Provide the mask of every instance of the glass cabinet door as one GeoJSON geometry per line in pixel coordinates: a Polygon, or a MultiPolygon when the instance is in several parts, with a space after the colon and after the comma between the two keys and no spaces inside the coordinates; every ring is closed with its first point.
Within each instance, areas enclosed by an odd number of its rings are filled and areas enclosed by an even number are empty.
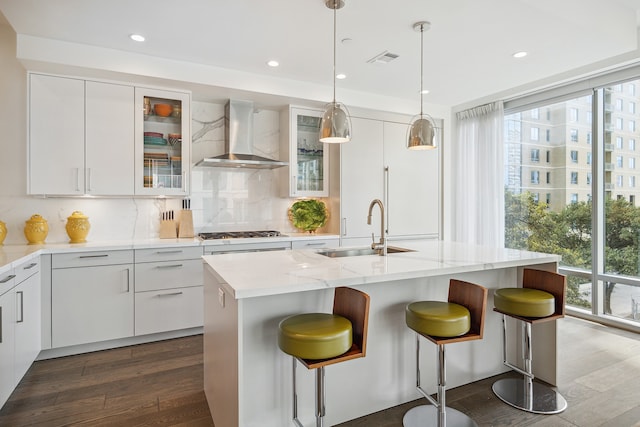
{"type": "Polygon", "coordinates": [[[190,94],[186,93],[143,88],[136,88],[135,95],[136,110],[135,189],[135,194],[162,195],[187,195],[189,191],[190,161],[190,94]]]}
{"type": "Polygon", "coordinates": [[[329,154],[326,144],[319,141],[319,128],[322,112],[320,111],[295,108],[291,108],[290,113],[290,196],[297,197],[328,197],[329,181],[329,154]]]}

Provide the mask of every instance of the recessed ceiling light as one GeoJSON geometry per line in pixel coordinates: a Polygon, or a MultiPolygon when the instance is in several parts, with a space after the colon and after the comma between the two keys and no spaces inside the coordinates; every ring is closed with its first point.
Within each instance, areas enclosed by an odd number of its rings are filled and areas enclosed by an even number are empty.
{"type": "Polygon", "coordinates": [[[522,58],[527,56],[528,54],[528,52],[524,51],[520,51],[513,54],[514,59],[515,58],[522,58]]]}
{"type": "Polygon", "coordinates": [[[428,94],[430,91],[428,89],[424,89],[420,92],[423,94],[428,94]]]}
{"type": "Polygon", "coordinates": [[[279,62],[275,60],[269,60],[267,63],[268,66],[273,67],[277,67],[279,66],[279,62]]]}
{"type": "Polygon", "coordinates": [[[137,42],[141,42],[145,41],[145,37],[139,34],[131,34],[129,37],[133,40],[137,42]]]}
{"type": "Polygon", "coordinates": [[[336,75],[336,78],[339,79],[345,79],[347,77],[346,74],[342,73],[340,73],[336,75]]]}

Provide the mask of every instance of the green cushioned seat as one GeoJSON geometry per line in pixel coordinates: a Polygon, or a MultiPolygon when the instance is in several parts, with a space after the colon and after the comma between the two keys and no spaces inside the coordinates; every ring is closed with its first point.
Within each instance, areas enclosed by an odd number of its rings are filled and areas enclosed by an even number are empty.
{"type": "Polygon", "coordinates": [[[298,358],[315,360],[336,357],[348,351],[352,345],[352,324],[347,318],[337,315],[325,313],[307,313],[287,317],[280,322],[278,333],[278,345],[283,352],[298,358]]]}
{"type": "Polygon", "coordinates": [[[537,318],[551,316],[555,311],[555,299],[553,295],[545,291],[528,288],[505,288],[494,291],[494,305],[497,310],[505,313],[523,317],[537,318]]]}
{"type": "Polygon", "coordinates": [[[465,307],[461,305],[453,303],[438,301],[419,301],[408,304],[405,310],[406,325],[420,334],[438,337],[456,337],[466,334],[470,329],[471,316],[469,310],[465,307]]]}

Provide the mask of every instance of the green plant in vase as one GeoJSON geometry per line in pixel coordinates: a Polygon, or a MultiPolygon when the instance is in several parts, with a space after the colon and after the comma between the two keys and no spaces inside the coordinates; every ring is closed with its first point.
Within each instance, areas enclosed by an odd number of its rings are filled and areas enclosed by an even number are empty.
{"type": "Polygon", "coordinates": [[[293,203],[288,212],[289,219],[295,228],[311,233],[315,232],[319,228],[325,225],[328,218],[328,211],[324,202],[316,199],[306,199],[302,200],[299,200],[293,203]]]}

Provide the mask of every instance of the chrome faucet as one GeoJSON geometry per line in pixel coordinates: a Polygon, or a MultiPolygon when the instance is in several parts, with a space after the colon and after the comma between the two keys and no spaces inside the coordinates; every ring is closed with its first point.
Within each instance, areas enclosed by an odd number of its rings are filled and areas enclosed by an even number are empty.
{"type": "Polygon", "coordinates": [[[385,214],[384,205],[382,201],[378,199],[374,199],[370,204],[368,211],[367,224],[371,226],[372,218],[372,211],[374,206],[378,205],[380,209],[381,215],[380,240],[376,243],[374,238],[374,234],[372,232],[372,240],[371,249],[378,251],[381,256],[387,256],[387,241],[385,237],[385,214]]]}

